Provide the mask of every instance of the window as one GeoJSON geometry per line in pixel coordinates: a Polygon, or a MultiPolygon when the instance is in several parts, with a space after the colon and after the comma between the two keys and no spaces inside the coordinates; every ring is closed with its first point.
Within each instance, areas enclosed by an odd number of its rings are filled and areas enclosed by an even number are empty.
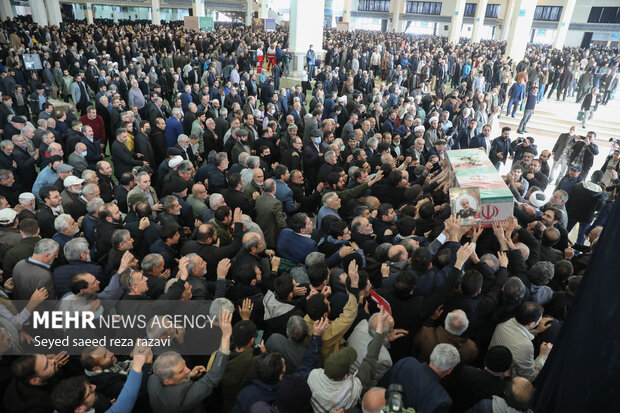
{"type": "Polygon", "coordinates": [[[466,17],[474,17],[476,13],[477,5],[478,4],[472,3],[467,3],[466,2],[463,16],[466,17]]]}
{"type": "Polygon", "coordinates": [[[620,7],[592,7],[588,20],[588,23],[620,23],[620,7]]]}
{"type": "Polygon", "coordinates": [[[390,0],[359,0],[358,7],[358,11],[368,11],[385,12],[389,12],[390,8],[390,0]]]}
{"type": "Polygon", "coordinates": [[[499,14],[500,4],[488,4],[486,10],[486,12],[485,17],[490,18],[498,18],[499,14]]]}
{"type": "Polygon", "coordinates": [[[406,2],[406,13],[418,14],[433,15],[440,15],[442,3],[440,2],[411,1],[406,2]]]}
{"type": "Polygon", "coordinates": [[[537,6],[535,10],[534,16],[534,20],[553,21],[559,21],[562,11],[562,6],[537,6]]]}

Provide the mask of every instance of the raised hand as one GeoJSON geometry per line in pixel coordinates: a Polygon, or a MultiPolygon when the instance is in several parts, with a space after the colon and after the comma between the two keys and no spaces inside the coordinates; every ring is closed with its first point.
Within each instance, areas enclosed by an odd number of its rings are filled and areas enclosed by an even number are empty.
{"type": "Polygon", "coordinates": [[[228,273],[231,266],[231,262],[229,258],[224,258],[218,263],[217,268],[217,279],[226,279],[226,277],[228,273]]]}
{"type": "Polygon", "coordinates": [[[252,302],[250,298],[245,298],[242,303],[242,306],[238,306],[238,310],[240,314],[242,320],[250,320],[250,319],[252,312],[253,306],[252,302]]]}
{"type": "Polygon", "coordinates": [[[323,334],[327,329],[329,325],[329,321],[327,317],[323,317],[318,320],[314,322],[313,329],[313,335],[319,336],[319,337],[323,335],[323,334]]]}

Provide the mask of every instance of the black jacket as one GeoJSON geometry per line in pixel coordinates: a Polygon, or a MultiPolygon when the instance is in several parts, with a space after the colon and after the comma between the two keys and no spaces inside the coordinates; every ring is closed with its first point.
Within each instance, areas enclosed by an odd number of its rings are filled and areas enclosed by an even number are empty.
{"type": "Polygon", "coordinates": [[[156,166],[155,161],[154,150],[148,136],[141,132],[140,132],[135,135],[134,140],[134,150],[136,153],[143,154],[144,156],[143,160],[149,163],[149,165],[153,168],[156,166]]]}
{"type": "MultiPolygon", "coordinates": [[[[599,147],[593,141],[585,151],[583,158],[582,166],[584,171],[590,170],[593,164],[594,158],[599,152],[599,147]]],[[[574,146],[569,158],[569,164],[572,164],[579,154],[585,145],[585,141],[578,141],[574,146]]]]}
{"type": "Polygon", "coordinates": [[[100,189],[100,197],[105,203],[110,202],[114,199],[114,195],[115,185],[111,177],[112,176],[108,176],[102,175],[98,170],[96,173],[99,180],[98,185],[100,189]]]}
{"type": "Polygon", "coordinates": [[[50,207],[45,204],[42,204],[39,210],[38,218],[38,223],[40,230],[40,234],[42,238],[51,238],[56,232],[54,225],[54,220],[58,215],[54,214],[50,207]]]}
{"type": "Polygon", "coordinates": [[[403,328],[410,332],[407,336],[394,341],[390,352],[393,359],[399,359],[411,355],[413,338],[422,325],[423,321],[431,315],[439,305],[443,304],[448,294],[458,286],[462,277],[462,271],[452,268],[448,277],[442,286],[435,292],[427,297],[414,295],[400,296],[392,290],[378,290],[379,295],[388,301],[391,307],[395,328],[403,328]]]}
{"type": "Polygon", "coordinates": [[[30,192],[36,179],[37,175],[35,168],[35,159],[31,157],[28,151],[16,146],[15,145],[13,152],[13,156],[17,164],[17,168],[15,180],[20,183],[21,191],[24,192],[30,192]]]}
{"type": "Polygon", "coordinates": [[[131,172],[134,166],[144,165],[142,160],[133,159],[135,155],[131,153],[125,144],[117,140],[116,139],[112,145],[111,153],[112,159],[114,166],[114,171],[116,178],[120,180],[120,178],[124,172],[131,172]]]}

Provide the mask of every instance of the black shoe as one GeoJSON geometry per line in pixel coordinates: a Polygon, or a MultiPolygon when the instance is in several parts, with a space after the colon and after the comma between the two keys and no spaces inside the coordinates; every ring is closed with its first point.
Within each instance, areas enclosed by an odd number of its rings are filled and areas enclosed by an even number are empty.
{"type": "Polygon", "coordinates": [[[523,130],[522,133],[530,133],[526,130],[523,130]]]}

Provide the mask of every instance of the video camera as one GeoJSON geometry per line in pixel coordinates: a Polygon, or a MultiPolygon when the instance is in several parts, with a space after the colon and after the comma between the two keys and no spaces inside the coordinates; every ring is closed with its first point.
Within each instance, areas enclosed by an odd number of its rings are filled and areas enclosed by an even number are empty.
{"type": "Polygon", "coordinates": [[[411,408],[404,408],[403,393],[403,387],[399,384],[391,384],[386,391],[386,407],[382,408],[382,413],[415,413],[415,409],[411,408]]]}

